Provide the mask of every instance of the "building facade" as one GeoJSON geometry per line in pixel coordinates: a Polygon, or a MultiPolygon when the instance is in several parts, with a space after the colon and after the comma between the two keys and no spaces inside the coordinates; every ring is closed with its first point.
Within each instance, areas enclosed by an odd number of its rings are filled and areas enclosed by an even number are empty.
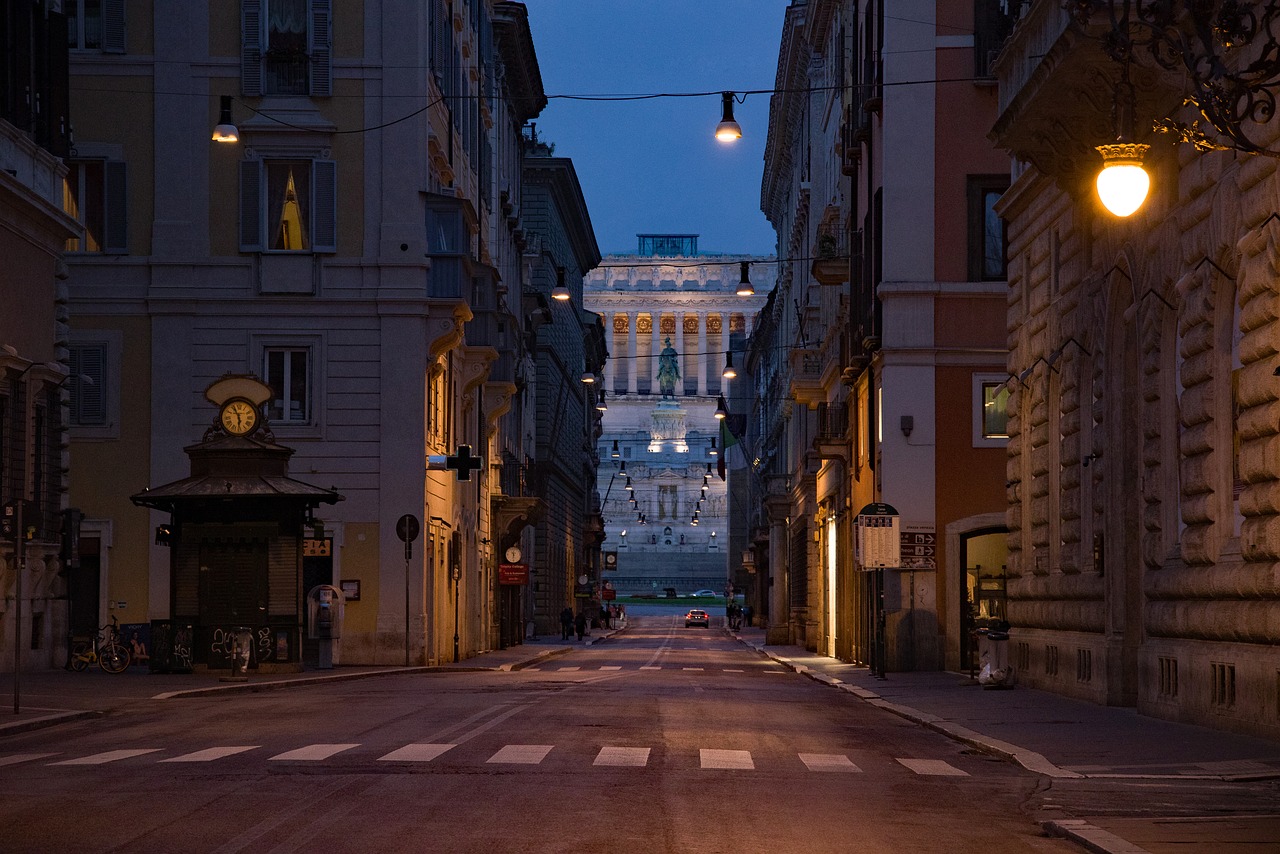
{"type": "MultiPolygon", "coordinates": [[[[981,606],[980,586],[997,587],[1004,560],[1004,422],[997,414],[1004,402],[1006,293],[1003,226],[990,210],[1008,182],[1008,159],[984,138],[997,103],[986,61],[991,40],[1005,21],[996,2],[853,2],[792,2],[785,16],[765,159],[761,207],[779,235],[779,282],[756,327],[747,360],[756,402],[747,431],[757,474],[748,527],[757,571],[769,573],[767,621],[770,642],[791,644],[894,671],[968,666],[972,612],[981,606]],[[873,503],[889,504],[898,519],[902,560],[896,568],[877,570],[856,552],[858,517],[873,503]]],[[[986,612],[995,618],[1002,604],[990,601],[986,612]]]]}
{"type": "MultiPolygon", "coordinates": [[[[71,143],[68,108],[66,18],[57,4],[4,1],[0,10],[0,132],[0,352],[0,503],[7,509],[6,526],[21,538],[21,562],[13,535],[0,538],[0,669],[13,670],[16,661],[25,669],[63,665],[66,660],[66,638],[73,630],[69,599],[88,595],[68,587],[67,568],[77,557],[62,547],[61,537],[67,506],[67,382],[72,369],[68,355],[67,271],[60,254],[67,240],[82,238],[82,228],[63,207],[64,162],[71,143]],[[17,502],[23,502],[21,526],[17,525],[17,502]]],[[[97,630],[96,609],[74,629],[97,630]]]]}
{"type": "Polygon", "coordinates": [[[640,234],[635,255],[608,255],[584,284],[586,307],[602,316],[610,355],[603,377],[607,408],[598,450],[602,461],[597,488],[603,500],[604,550],[616,556],[616,568],[604,576],[622,593],[659,593],[670,587],[684,594],[701,589],[726,590],[732,568],[742,561],[730,551],[728,482],[734,475],[724,469],[724,435],[715,412],[734,384],[723,372],[752,329],[755,315],[774,281],[775,259],[764,256],[699,254],[696,235],[640,234]],[[756,294],[738,295],[743,276],[748,275],[756,294]],[[670,371],[665,392],[661,375],[664,350],[670,371]]]}
{"type": "Polygon", "coordinates": [[[167,553],[152,534],[167,518],[129,506],[128,496],[145,485],[177,480],[186,470],[181,448],[201,437],[209,418],[200,391],[225,372],[256,375],[274,389],[265,411],[278,441],[296,450],[291,469],[302,480],[333,488],[345,501],[318,512],[316,535],[304,543],[304,587],[329,583],[347,594],[339,655],[345,663],[419,663],[452,660],[523,639],[525,598],[498,583],[499,552],[521,538],[534,502],[503,488],[535,452],[525,430],[535,406],[524,303],[531,273],[523,224],[524,124],[546,105],[524,5],[488,0],[437,0],[411,8],[377,3],[225,1],[177,8],[149,2],[71,4],[84,26],[70,28],[77,144],[68,165],[84,222],[100,224],[104,239],[68,245],[72,310],[71,357],[98,364],[96,407],[71,421],[72,492],[87,516],[83,541],[97,563],[105,612],[139,628],[172,612],[167,553]],[[465,449],[484,463],[466,479],[431,462],[465,449]],[[209,143],[209,129],[219,121],[237,125],[237,143],[209,143]],[[421,533],[406,546],[398,520],[413,516],[421,533]]]}
{"type": "MultiPolygon", "coordinates": [[[[999,207],[1009,226],[1009,489],[1009,611],[1015,664],[1023,683],[1159,717],[1276,738],[1280,734],[1277,560],[1280,460],[1277,456],[1276,312],[1277,286],[1276,159],[1225,151],[1202,152],[1146,130],[1156,118],[1196,122],[1196,108],[1184,106],[1184,75],[1161,70],[1146,51],[1133,51],[1136,143],[1149,144],[1150,197],[1134,215],[1121,220],[1102,209],[1092,188],[1101,161],[1095,147],[1116,139],[1109,103],[1125,69],[1101,50],[1112,25],[1103,7],[1077,20],[1059,2],[1030,2],[998,61],[1000,111],[993,135],[1013,155],[1015,180],[999,207]]],[[[1280,124],[1245,122],[1263,148],[1278,148],[1280,124]]],[[[1200,55],[1213,45],[1194,41],[1191,53],[1200,55]]]]}

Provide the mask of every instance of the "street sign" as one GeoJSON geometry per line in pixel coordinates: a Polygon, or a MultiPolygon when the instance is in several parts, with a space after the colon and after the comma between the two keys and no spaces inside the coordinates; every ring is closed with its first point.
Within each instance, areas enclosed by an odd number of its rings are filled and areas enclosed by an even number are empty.
{"type": "Polygon", "coordinates": [[[406,566],[407,572],[407,562],[412,558],[412,544],[417,538],[420,532],[420,522],[413,514],[403,514],[396,523],[396,534],[404,542],[406,566]]]}
{"type": "Polygon", "coordinates": [[[603,569],[608,571],[617,570],[618,566],[618,551],[604,551],[603,556],[604,562],[603,569]]]}
{"type": "Polygon", "coordinates": [[[900,570],[916,570],[933,571],[937,570],[936,545],[936,534],[932,531],[904,531],[900,533],[900,570]]]}
{"type": "Polygon", "coordinates": [[[396,526],[396,531],[398,538],[407,543],[415,541],[420,533],[420,524],[417,518],[411,514],[405,514],[398,519],[396,526]]]}
{"type": "Polygon", "coordinates": [[[529,564],[509,564],[503,563],[498,565],[498,580],[500,585],[527,585],[529,581],[529,564]]]}
{"type": "Polygon", "coordinates": [[[864,570],[891,568],[899,568],[901,561],[901,545],[899,529],[899,516],[895,508],[885,503],[874,503],[864,506],[857,517],[856,559],[864,570]]]}

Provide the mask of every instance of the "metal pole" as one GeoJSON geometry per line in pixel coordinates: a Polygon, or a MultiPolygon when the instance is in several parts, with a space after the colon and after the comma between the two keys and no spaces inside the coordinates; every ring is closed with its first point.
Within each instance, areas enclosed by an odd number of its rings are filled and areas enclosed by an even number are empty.
{"type": "Polygon", "coordinates": [[[24,501],[18,500],[16,506],[15,571],[16,575],[15,590],[14,668],[13,713],[17,716],[20,712],[21,634],[22,628],[23,565],[25,561],[25,542],[24,501]]]}
{"type": "Polygon", "coordinates": [[[455,630],[453,638],[454,648],[454,663],[460,662],[459,641],[459,603],[460,597],[459,592],[459,580],[455,576],[454,583],[455,613],[455,630]]]}
{"type": "Polygon", "coordinates": [[[410,580],[410,545],[406,541],[405,554],[405,597],[404,601],[405,621],[405,666],[408,667],[410,663],[410,596],[409,592],[410,580]]]}

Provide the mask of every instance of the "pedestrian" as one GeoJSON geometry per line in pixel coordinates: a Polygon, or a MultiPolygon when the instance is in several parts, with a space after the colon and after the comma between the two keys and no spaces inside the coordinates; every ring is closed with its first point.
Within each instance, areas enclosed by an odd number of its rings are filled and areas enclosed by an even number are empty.
{"type": "Polygon", "coordinates": [[[562,627],[562,640],[570,639],[573,631],[574,615],[572,609],[566,606],[562,611],[560,615],[560,620],[562,627]]]}
{"type": "Polygon", "coordinates": [[[611,623],[610,612],[607,606],[602,604],[601,606],[599,618],[602,627],[606,629],[611,628],[611,623]]]}
{"type": "Polygon", "coordinates": [[[576,615],[575,626],[578,641],[582,641],[586,632],[587,623],[587,619],[585,611],[581,611],[576,615]]]}

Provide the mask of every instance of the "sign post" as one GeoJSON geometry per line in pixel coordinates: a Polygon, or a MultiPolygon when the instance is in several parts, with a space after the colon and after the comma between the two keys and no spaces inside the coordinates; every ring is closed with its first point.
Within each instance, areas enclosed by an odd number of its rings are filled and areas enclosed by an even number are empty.
{"type": "Polygon", "coordinates": [[[397,537],[404,543],[405,570],[405,667],[410,665],[410,599],[409,595],[410,577],[410,563],[412,556],[412,543],[418,536],[420,532],[420,524],[417,518],[411,514],[405,514],[398,519],[396,526],[397,537]]]}
{"type": "Polygon", "coordinates": [[[901,565],[901,536],[899,530],[900,516],[893,506],[883,503],[874,503],[863,506],[857,518],[857,559],[864,571],[875,570],[874,599],[876,610],[876,626],[873,662],[877,678],[885,679],[887,655],[884,574],[886,568],[898,569],[901,565]]]}

